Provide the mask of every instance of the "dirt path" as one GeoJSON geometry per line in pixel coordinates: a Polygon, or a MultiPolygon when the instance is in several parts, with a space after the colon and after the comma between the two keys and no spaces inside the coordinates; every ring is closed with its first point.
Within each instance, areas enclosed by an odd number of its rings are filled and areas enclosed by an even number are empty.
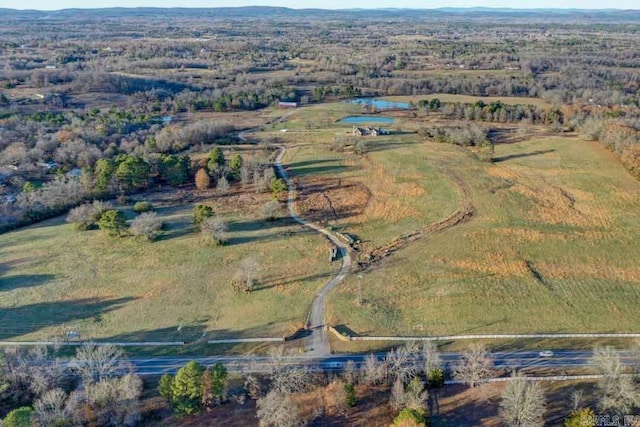
{"type": "Polygon", "coordinates": [[[295,200],[295,188],[290,178],[288,173],[282,164],[282,159],[287,149],[282,147],[275,160],[275,166],[279,175],[286,181],[288,188],[288,193],[287,206],[291,217],[303,226],[310,228],[326,236],[329,241],[338,248],[342,261],[342,265],[337,275],[324,285],[313,301],[308,322],[308,327],[311,331],[311,335],[307,338],[306,347],[306,351],[308,355],[317,356],[322,356],[330,354],[330,350],[327,336],[325,328],[325,304],[328,294],[350,273],[352,262],[348,246],[328,230],[314,223],[309,222],[301,218],[296,214],[294,206],[295,200]]]}
{"type": "MultiPolygon", "coordinates": [[[[286,181],[288,188],[288,194],[287,205],[290,216],[297,222],[322,234],[334,245],[338,248],[342,262],[341,268],[337,275],[328,282],[324,286],[313,300],[307,326],[311,330],[311,334],[307,339],[306,346],[306,353],[311,356],[323,356],[331,354],[325,327],[325,303],[329,292],[347,276],[351,269],[352,262],[348,246],[341,242],[339,238],[326,229],[314,223],[308,222],[297,215],[294,208],[295,198],[295,187],[288,173],[282,164],[282,159],[286,151],[286,147],[281,147],[274,164],[280,176],[286,181]]],[[[243,131],[238,134],[238,138],[242,141],[247,141],[246,134],[257,131],[268,125],[282,122],[296,110],[292,110],[271,122],[261,126],[243,131]]]]}

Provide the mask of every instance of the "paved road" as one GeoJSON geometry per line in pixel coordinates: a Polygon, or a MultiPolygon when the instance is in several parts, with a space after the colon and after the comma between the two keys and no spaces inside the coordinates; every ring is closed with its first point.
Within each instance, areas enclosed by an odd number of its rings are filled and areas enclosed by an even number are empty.
{"type": "Polygon", "coordinates": [[[337,275],[328,282],[316,296],[312,303],[309,319],[308,327],[311,331],[311,335],[307,338],[306,345],[307,354],[311,356],[324,356],[330,354],[330,350],[327,336],[325,328],[325,302],[328,295],[334,287],[340,283],[350,272],[352,263],[348,246],[328,230],[316,224],[307,221],[301,218],[296,214],[294,206],[295,198],[295,188],[288,173],[282,163],[282,158],[286,152],[286,148],[282,147],[275,161],[275,166],[280,176],[287,182],[288,188],[288,194],[287,205],[290,216],[296,221],[302,225],[312,229],[326,236],[334,245],[338,247],[342,261],[342,265],[337,275]]]}
{"type": "MultiPolygon", "coordinates": [[[[138,375],[160,375],[166,373],[174,373],[191,360],[195,360],[204,365],[212,365],[218,362],[224,363],[231,372],[268,372],[275,364],[284,364],[306,366],[313,370],[320,371],[341,370],[347,360],[353,360],[358,366],[367,355],[357,354],[358,355],[300,356],[286,357],[282,358],[241,356],[207,357],[196,357],[138,358],[130,360],[135,367],[138,375]]],[[[538,352],[497,352],[492,354],[494,365],[498,368],[522,369],[527,368],[552,368],[556,373],[564,369],[586,367],[590,366],[591,351],[556,351],[552,357],[540,357],[538,352]]],[[[442,358],[446,369],[451,369],[460,358],[460,353],[443,353],[442,358]]],[[[630,351],[619,351],[624,364],[632,364],[633,360],[630,351]]],[[[384,354],[376,354],[380,359],[384,354]]]]}

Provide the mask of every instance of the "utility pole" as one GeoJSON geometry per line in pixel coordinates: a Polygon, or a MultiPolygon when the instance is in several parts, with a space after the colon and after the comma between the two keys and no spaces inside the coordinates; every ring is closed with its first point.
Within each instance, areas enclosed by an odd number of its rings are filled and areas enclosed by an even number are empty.
{"type": "Polygon", "coordinates": [[[357,278],[359,279],[358,282],[358,304],[359,306],[363,306],[364,303],[363,298],[363,276],[362,274],[358,274],[357,278]]]}

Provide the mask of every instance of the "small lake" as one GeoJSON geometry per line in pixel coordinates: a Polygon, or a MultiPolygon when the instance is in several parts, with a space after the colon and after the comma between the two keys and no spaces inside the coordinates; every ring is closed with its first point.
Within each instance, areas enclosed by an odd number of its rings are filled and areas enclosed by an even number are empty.
{"type": "Polygon", "coordinates": [[[394,119],[390,117],[376,116],[351,116],[340,119],[339,122],[344,123],[354,124],[371,123],[383,123],[388,124],[394,122],[394,119]]]}
{"type": "Polygon", "coordinates": [[[402,102],[395,102],[384,100],[372,98],[363,98],[359,99],[344,101],[352,104],[356,104],[370,107],[371,108],[375,108],[378,110],[392,110],[409,109],[409,104],[402,102]]]}

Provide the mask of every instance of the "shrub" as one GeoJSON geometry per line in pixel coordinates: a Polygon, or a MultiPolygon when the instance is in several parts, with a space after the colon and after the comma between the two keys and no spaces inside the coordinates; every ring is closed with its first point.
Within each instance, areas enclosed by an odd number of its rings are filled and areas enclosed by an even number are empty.
{"type": "Polygon", "coordinates": [[[242,156],[239,154],[235,154],[231,159],[229,166],[230,168],[234,173],[235,174],[239,174],[244,162],[242,156]]]}
{"type": "Polygon", "coordinates": [[[95,225],[94,212],[92,205],[88,204],[84,204],[70,210],[66,218],[66,222],[72,224],[74,228],[78,231],[83,231],[88,230],[95,225]]]}
{"type": "Polygon", "coordinates": [[[345,385],[346,399],[347,406],[352,407],[356,406],[356,393],[354,385],[350,383],[346,383],[345,385]]]}
{"type": "Polygon", "coordinates": [[[209,188],[211,183],[211,180],[208,174],[204,168],[200,168],[196,173],[195,178],[195,185],[198,190],[204,190],[209,188]]]}
{"type": "Polygon", "coordinates": [[[210,153],[209,157],[208,166],[209,171],[211,172],[225,165],[226,161],[222,149],[219,147],[215,147],[210,153]]]}
{"type": "Polygon", "coordinates": [[[145,201],[139,201],[134,204],[133,210],[137,213],[142,213],[150,211],[152,209],[152,205],[149,202],[145,201]]]}
{"type": "Polygon", "coordinates": [[[216,184],[216,189],[219,193],[224,194],[228,192],[230,187],[229,183],[226,177],[222,176],[218,181],[217,186],[216,184]]]}
{"type": "Polygon", "coordinates": [[[274,221],[278,218],[281,211],[281,207],[279,201],[273,200],[268,202],[263,206],[261,211],[263,218],[269,221],[274,221]]]}
{"type": "Polygon", "coordinates": [[[210,241],[217,245],[224,245],[227,241],[227,237],[228,227],[225,221],[218,217],[211,217],[207,218],[201,222],[200,227],[202,235],[205,239],[210,241]]]}
{"type": "Polygon", "coordinates": [[[212,208],[209,206],[200,204],[195,206],[193,212],[193,221],[194,225],[198,226],[206,219],[213,216],[214,213],[212,208]]]}
{"type": "Polygon", "coordinates": [[[154,241],[160,233],[163,223],[162,219],[154,212],[145,212],[134,219],[130,227],[130,232],[135,236],[145,237],[148,241],[154,241]]]}
{"type": "Polygon", "coordinates": [[[367,141],[361,139],[355,144],[354,151],[355,153],[360,155],[365,154],[368,150],[368,146],[367,141]]]}
{"type": "Polygon", "coordinates": [[[32,427],[32,418],[35,412],[31,407],[20,407],[9,412],[1,424],[6,427],[32,427]]]}
{"type": "Polygon", "coordinates": [[[398,415],[394,420],[393,425],[397,427],[424,426],[428,426],[428,423],[425,414],[424,410],[419,410],[407,408],[404,408],[398,415]]]}
{"type": "Polygon", "coordinates": [[[575,410],[565,419],[564,423],[564,427],[590,427],[595,426],[596,417],[594,411],[589,408],[584,408],[579,410],[575,410]]]}
{"type": "Polygon", "coordinates": [[[102,215],[98,223],[100,229],[106,231],[108,235],[113,237],[121,235],[126,228],[126,219],[124,215],[121,211],[115,210],[109,210],[102,215]]]}
{"type": "Polygon", "coordinates": [[[436,368],[429,371],[428,376],[428,383],[430,387],[436,388],[440,388],[444,386],[445,380],[444,372],[441,368],[436,368]]]}
{"type": "Polygon", "coordinates": [[[94,200],[91,206],[92,206],[93,210],[93,219],[96,224],[98,223],[104,213],[108,211],[113,209],[113,207],[110,202],[105,202],[97,200],[94,200]]]}
{"type": "Polygon", "coordinates": [[[283,194],[287,192],[288,188],[288,187],[285,180],[281,178],[272,178],[270,182],[269,187],[271,191],[275,198],[279,199],[283,194]]]}

